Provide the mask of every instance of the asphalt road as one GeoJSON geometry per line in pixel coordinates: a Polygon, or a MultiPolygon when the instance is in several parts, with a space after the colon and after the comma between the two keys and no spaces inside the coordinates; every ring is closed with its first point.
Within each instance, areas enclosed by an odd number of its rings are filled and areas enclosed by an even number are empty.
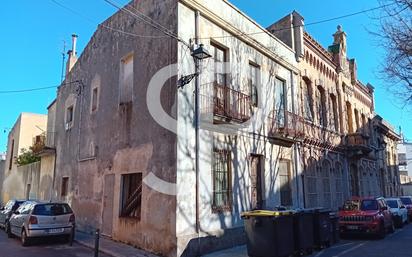
{"type": "Polygon", "coordinates": [[[385,239],[381,240],[363,236],[351,237],[347,237],[338,244],[319,252],[315,252],[311,257],[412,257],[412,224],[410,224],[401,229],[397,229],[394,234],[388,234],[385,239]]]}
{"type": "MultiPolygon", "coordinates": [[[[61,240],[37,240],[31,245],[27,247],[22,247],[18,238],[13,238],[9,239],[2,229],[0,232],[0,257],[93,257],[94,255],[92,250],[75,243],[71,247],[67,243],[61,240]]],[[[100,253],[98,257],[110,257],[100,253]]]]}

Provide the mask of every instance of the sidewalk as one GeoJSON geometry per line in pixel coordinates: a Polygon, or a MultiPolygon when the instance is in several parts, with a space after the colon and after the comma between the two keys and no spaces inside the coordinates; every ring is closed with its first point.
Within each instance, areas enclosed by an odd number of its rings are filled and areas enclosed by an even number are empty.
{"type": "MultiPolygon", "coordinates": [[[[103,253],[115,257],[159,257],[159,256],[152,254],[125,244],[113,241],[104,237],[100,237],[99,244],[99,250],[103,253]]],[[[84,246],[89,248],[94,249],[95,240],[94,235],[85,233],[84,232],[76,231],[75,237],[74,241],[84,246]]]]}
{"type": "Polygon", "coordinates": [[[228,249],[215,252],[202,256],[204,257],[248,257],[246,246],[247,245],[243,245],[241,246],[240,246],[228,249]]]}

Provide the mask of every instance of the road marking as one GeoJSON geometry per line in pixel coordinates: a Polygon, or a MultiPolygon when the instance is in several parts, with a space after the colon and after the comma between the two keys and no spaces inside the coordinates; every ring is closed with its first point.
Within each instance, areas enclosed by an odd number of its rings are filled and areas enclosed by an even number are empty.
{"type": "Polygon", "coordinates": [[[328,249],[333,249],[342,247],[350,245],[353,245],[355,243],[351,242],[353,243],[349,243],[333,246],[328,249]]]}
{"type": "Polygon", "coordinates": [[[334,257],[339,257],[345,255],[345,254],[350,252],[358,248],[362,247],[365,243],[360,243],[362,244],[357,245],[342,252],[338,254],[333,256],[334,257]]]}
{"type": "Polygon", "coordinates": [[[387,237],[391,237],[396,234],[403,231],[403,229],[399,229],[397,230],[393,233],[387,236],[387,237]]]}

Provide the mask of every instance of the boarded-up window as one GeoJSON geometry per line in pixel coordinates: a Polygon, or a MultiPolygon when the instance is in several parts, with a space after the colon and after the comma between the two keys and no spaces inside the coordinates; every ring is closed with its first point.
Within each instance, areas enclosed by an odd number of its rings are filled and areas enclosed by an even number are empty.
{"type": "Polygon", "coordinates": [[[93,88],[92,93],[91,106],[92,104],[91,108],[92,112],[97,110],[98,106],[98,88],[96,87],[97,88],[93,88]]]}
{"type": "Polygon", "coordinates": [[[126,217],[140,219],[141,208],[142,188],[142,173],[134,173],[122,175],[122,200],[120,216],[122,217],[126,217]]]}
{"type": "Polygon", "coordinates": [[[289,161],[283,160],[282,159],[279,163],[279,171],[278,169],[280,182],[280,187],[281,205],[284,206],[291,206],[292,204],[292,194],[291,185],[290,168],[289,161]]]}
{"type": "Polygon", "coordinates": [[[213,179],[213,205],[212,207],[214,211],[218,211],[231,210],[231,187],[230,164],[230,152],[225,150],[214,150],[213,157],[212,175],[213,179]]]}
{"type": "Polygon", "coordinates": [[[122,104],[128,103],[132,101],[133,89],[133,54],[131,54],[121,60],[120,66],[119,97],[119,103],[122,104]]]}
{"type": "Polygon", "coordinates": [[[61,196],[64,197],[68,195],[68,190],[69,178],[67,177],[63,177],[62,179],[61,192],[61,196]]]}

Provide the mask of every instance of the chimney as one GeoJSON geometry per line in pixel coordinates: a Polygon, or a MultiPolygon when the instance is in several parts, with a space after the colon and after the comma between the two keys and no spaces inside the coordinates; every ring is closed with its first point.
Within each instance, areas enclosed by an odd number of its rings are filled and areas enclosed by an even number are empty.
{"type": "Polygon", "coordinates": [[[76,50],[77,40],[78,36],[76,34],[72,34],[72,49],[68,51],[68,58],[66,66],[66,76],[68,75],[75,64],[77,60],[77,54],[76,50]]]}

